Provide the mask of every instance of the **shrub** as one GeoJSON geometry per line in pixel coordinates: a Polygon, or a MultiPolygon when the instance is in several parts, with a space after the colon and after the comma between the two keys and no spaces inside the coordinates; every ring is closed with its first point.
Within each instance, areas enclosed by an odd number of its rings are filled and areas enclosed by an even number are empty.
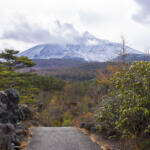
{"type": "Polygon", "coordinates": [[[101,127],[101,131],[104,127],[107,131],[115,131],[114,135],[119,132],[122,137],[122,138],[129,137],[133,139],[137,140],[150,137],[150,64],[149,62],[139,61],[141,62],[136,62],[132,64],[130,68],[125,72],[123,73],[119,73],[119,72],[114,75],[112,79],[113,89],[111,93],[111,97],[106,99],[102,102],[96,117],[99,122],[99,126],[101,127]]]}
{"type": "Polygon", "coordinates": [[[56,127],[60,127],[61,126],[61,122],[57,120],[53,120],[52,125],[52,126],[56,127]]]}
{"type": "Polygon", "coordinates": [[[70,119],[66,119],[68,120],[64,120],[62,126],[72,126],[72,120],[70,119]]]}

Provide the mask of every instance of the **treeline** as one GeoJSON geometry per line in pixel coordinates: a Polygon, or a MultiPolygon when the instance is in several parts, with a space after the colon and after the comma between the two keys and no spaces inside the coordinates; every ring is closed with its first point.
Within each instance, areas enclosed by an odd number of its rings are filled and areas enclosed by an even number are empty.
{"type": "MultiPolygon", "coordinates": [[[[97,62],[82,62],[84,63],[79,63],[79,65],[76,64],[74,67],[71,63],[70,67],[60,67],[60,66],[55,68],[51,67],[51,65],[48,67],[39,68],[33,67],[30,69],[25,69],[21,71],[26,72],[33,72],[39,74],[40,76],[51,75],[53,77],[61,79],[66,81],[73,82],[83,81],[92,80],[96,78],[99,73],[98,72],[99,69],[106,70],[107,72],[107,66],[113,66],[117,65],[117,63],[111,62],[103,62],[105,63],[97,62]]],[[[59,61],[55,60],[57,65],[58,63],[59,65],[59,61]]],[[[63,63],[66,64],[67,62],[63,63]]],[[[45,64],[45,59],[44,62],[45,64]]],[[[75,60],[74,62],[76,62],[75,60]]]]}

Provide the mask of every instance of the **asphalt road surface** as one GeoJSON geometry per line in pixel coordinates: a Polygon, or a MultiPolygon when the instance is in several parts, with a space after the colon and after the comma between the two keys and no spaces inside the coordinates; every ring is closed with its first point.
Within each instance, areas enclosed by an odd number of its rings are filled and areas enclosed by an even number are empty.
{"type": "Polygon", "coordinates": [[[28,150],[101,150],[99,145],[96,145],[98,144],[92,142],[88,136],[88,135],[83,134],[82,132],[77,129],[73,127],[37,127],[39,128],[34,128],[32,129],[33,133],[33,136],[31,140],[27,149],[28,150]]]}

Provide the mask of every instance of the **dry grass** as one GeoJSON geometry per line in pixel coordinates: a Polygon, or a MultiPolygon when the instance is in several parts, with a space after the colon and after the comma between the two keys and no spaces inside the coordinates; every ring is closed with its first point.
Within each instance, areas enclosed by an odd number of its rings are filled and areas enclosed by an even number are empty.
{"type": "Polygon", "coordinates": [[[28,148],[30,138],[33,137],[33,132],[32,134],[31,128],[28,128],[27,133],[27,135],[25,139],[23,139],[25,140],[21,142],[20,146],[22,150],[27,150],[27,146],[28,148]]]}
{"type": "Polygon", "coordinates": [[[112,150],[109,145],[106,144],[101,146],[102,150],[112,150]]]}
{"type": "Polygon", "coordinates": [[[22,142],[20,145],[24,150],[28,145],[29,143],[26,141],[22,142]]]}
{"type": "Polygon", "coordinates": [[[77,128],[78,129],[83,133],[87,135],[89,135],[90,138],[92,142],[93,142],[99,145],[102,150],[112,150],[109,145],[110,144],[103,142],[105,141],[100,141],[98,138],[97,139],[95,134],[90,134],[90,132],[89,131],[85,129],[77,128]]]}

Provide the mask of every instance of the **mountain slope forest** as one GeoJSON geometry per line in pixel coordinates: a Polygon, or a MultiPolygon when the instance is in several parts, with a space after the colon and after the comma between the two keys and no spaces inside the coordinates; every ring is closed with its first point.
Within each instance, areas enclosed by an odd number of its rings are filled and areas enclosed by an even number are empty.
{"type": "MultiPolygon", "coordinates": [[[[27,104],[33,112],[32,120],[29,122],[35,126],[72,126],[83,127],[92,132],[95,132],[104,138],[113,141],[120,141],[123,143],[122,150],[146,150],[150,149],[150,62],[138,61],[130,65],[121,62],[113,63],[106,63],[98,68],[96,75],[89,79],[73,80],[63,80],[57,77],[53,77],[49,74],[41,75],[31,71],[29,72],[23,72],[18,70],[33,67],[35,64],[29,58],[22,56],[16,56],[18,51],[7,49],[0,54],[1,61],[0,64],[0,89],[3,90],[7,88],[12,87],[18,90],[20,94],[22,104],[27,104]]],[[[80,70],[77,75],[80,76],[80,70]]]]}

